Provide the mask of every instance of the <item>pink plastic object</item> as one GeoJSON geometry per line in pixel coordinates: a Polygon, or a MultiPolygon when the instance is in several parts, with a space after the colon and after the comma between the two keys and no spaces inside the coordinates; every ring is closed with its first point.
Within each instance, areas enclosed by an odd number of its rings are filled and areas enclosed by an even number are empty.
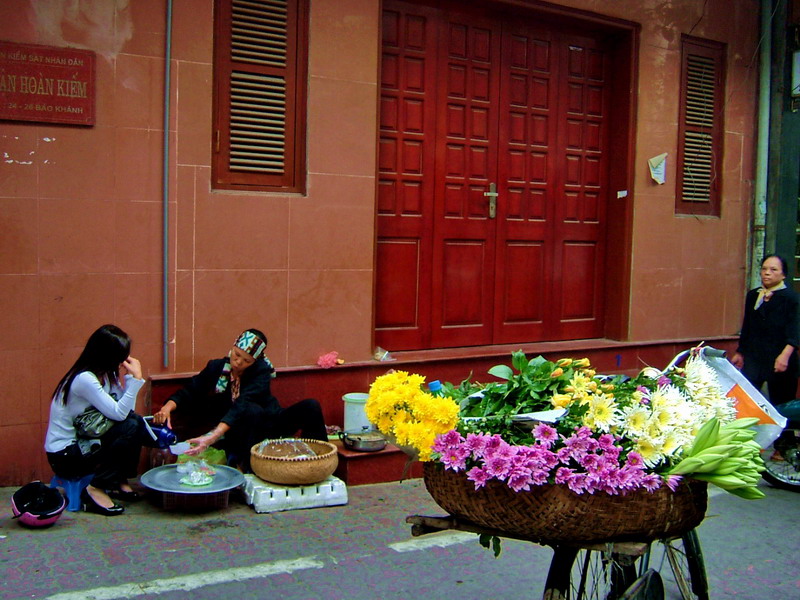
{"type": "Polygon", "coordinates": [[[66,508],[66,498],[56,489],[51,488],[39,481],[34,481],[22,487],[12,495],[11,502],[13,515],[22,524],[29,527],[44,527],[49,526],[56,522],[66,508]]]}

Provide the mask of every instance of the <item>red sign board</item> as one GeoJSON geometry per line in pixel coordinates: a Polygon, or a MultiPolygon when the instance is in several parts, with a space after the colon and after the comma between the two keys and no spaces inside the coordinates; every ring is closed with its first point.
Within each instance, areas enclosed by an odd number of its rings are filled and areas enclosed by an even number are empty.
{"type": "Polygon", "coordinates": [[[0,119],[22,121],[56,123],[91,126],[95,124],[95,53],[91,51],[35,45],[18,44],[0,41],[0,119]]]}

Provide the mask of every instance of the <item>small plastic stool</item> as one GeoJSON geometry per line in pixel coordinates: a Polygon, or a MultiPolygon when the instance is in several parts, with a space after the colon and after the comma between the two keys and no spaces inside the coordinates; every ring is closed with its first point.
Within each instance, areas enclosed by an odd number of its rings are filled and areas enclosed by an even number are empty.
{"type": "Polygon", "coordinates": [[[80,511],[82,507],[81,494],[84,489],[90,484],[95,474],[90,474],[78,479],[67,479],[54,475],[50,483],[50,488],[62,488],[66,494],[67,500],[67,510],[73,512],[80,511]]]}

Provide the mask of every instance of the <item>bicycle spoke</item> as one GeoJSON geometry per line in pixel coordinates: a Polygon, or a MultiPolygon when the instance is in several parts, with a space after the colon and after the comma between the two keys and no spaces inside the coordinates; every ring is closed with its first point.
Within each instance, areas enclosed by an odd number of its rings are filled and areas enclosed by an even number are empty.
{"type": "Polygon", "coordinates": [[[678,547],[680,540],[674,540],[665,544],[665,552],[669,563],[677,586],[681,594],[682,600],[696,600],[690,588],[688,565],[682,546],[678,547]]]}
{"type": "Polygon", "coordinates": [[[556,548],[547,581],[544,600],[614,600],[619,599],[635,578],[636,574],[633,557],[597,551],[582,550],[576,553],[574,549],[570,553],[569,549],[556,548]]]}
{"type": "Polygon", "coordinates": [[[762,475],[767,481],[775,486],[795,491],[800,490],[800,470],[797,469],[800,464],[798,456],[798,448],[795,446],[788,446],[784,445],[781,449],[783,451],[776,454],[774,446],[770,446],[763,451],[762,454],[766,470],[762,475]]]}
{"type": "MultiPolygon", "coordinates": [[[[671,574],[673,580],[665,579],[665,587],[677,589],[682,600],[708,600],[708,584],[702,552],[695,531],[690,531],[682,537],[669,540],[662,540],[660,546],[663,552],[658,568],[665,577],[671,574]],[[670,566],[669,572],[665,571],[666,563],[670,566]]],[[[673,597],[668,594],[668,598],[673,597]]]]}

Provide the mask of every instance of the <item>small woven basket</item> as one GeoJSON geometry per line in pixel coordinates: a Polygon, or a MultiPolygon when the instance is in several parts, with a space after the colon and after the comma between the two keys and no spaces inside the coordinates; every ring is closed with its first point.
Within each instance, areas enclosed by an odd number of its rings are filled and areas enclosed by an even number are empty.
{"type": "Polygon", "coordinates": [[[317,455],[312,457],[304,456],[289,457],[283,456],[271,456],[258,451],[262,443],[255,444],[251,449],[251,467],[254,473],[262,480],[283,485],[308,485],[320,482],[324,480],[335,471],[338,464],[338,448],[330,442],[300,438],[268,440],[272,442],[294,441],[305,442],[317,455]]]}
{"type": "Polygon", "coordinates": [[[447,470],[439,463],[425,462],[423,471],[426,488],[438,505],[452,515],[507,534],[548,544],[563,543],[626,541],[646,541],[683,534],[701,524],[707,508],[707,483],[693,480],[683,480],[674,493],[664,485],[653,493],[641,489],[617,496],[601,493],[577,495],[563,485],[545,485],[532,487],[530,491],[515,492],[502,482],[491,480],[478,491],[465,474],[447,470]]]}

